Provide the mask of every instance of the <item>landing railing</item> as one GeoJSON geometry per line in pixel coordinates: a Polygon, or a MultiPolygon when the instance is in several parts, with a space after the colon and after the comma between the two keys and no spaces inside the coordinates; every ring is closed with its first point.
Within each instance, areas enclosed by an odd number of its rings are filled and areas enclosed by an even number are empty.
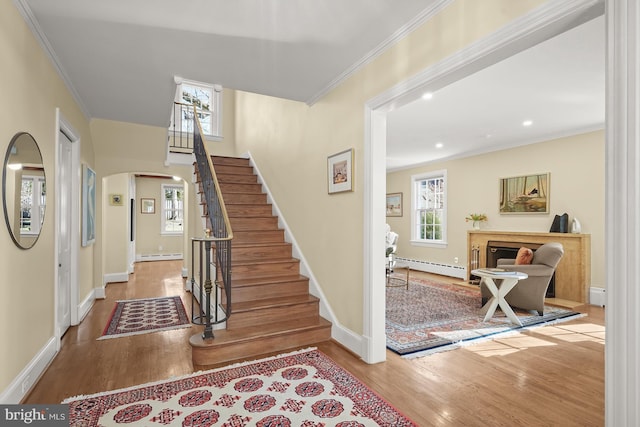
{"type": "Polygon", "coordinates": [[[173,109],[171,116],[171,122],[168,129],[168,151],[174,153],[184,153],[189,154],[193,152],[194,146],[195,123],[196,111],[193,105],[186,104],[178,102],[174,102],[173,109]]]}
{"type": "Polygon", "coordinates": [[[192,323],[205,325],[202,339],[214,339],[213,325],[226,321],[232,313],[231,276],[231,242],[233,234],[210,155],[203,142],[202,131],[198,118],[194,115],[193,142],[193,150],[196,160],[197,171],[199,178],[200,191],[204,200],[208,226],[205,238],[198,238],[192,239],[192,276],[191,281],[192,299],[197,297],[195,290],[197,278],[200,298],[198,312],[193,307],[197,305],[192,303],[192,323]]]}

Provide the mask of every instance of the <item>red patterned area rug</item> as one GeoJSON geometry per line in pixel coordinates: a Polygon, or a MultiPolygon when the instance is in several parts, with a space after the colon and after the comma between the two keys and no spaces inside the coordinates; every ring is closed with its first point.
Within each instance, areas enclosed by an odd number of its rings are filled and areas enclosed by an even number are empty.
{"type": "Polygon", "coordinates": [[[301,351],[194,374],[181,378],[88,396],[78,397],[65,400],[69,404],[70,426],[80,427],[128,425],[145,426],[177,425],[184,426],[215,426],[236,427],[244,426],[275,427],[298,426],[309,427],[332,426],[348,427],[363,426],[417,426],[413,422],[399,412],[369,388],[317,349],[307,349],[301,351]]]}
{"type": "Polygon", "coordinates": [[[106,339],[188,327],[191,325],[180,296],[154,298],[117,301],[109,321],[106,326],[100,339],[106,339]]]}
{"type": "Polygon", "coordinates": [[[410,278],[409,290],[399,286],[386,288],[386,339],[388,348],[404,357],[417,357],[457,348],[477,342],[483,339],[491,339],[524,328],[546,325],[571,320],[585,315],[558,307],[546,306],[543,316],[514,308],[514,311],[522,323],[521,327],[509,321],[499,308],[490,320],[483,322],[484,315],[481,311],[481,297],[479,287],[469,287],[423,279],[410,278]]]}

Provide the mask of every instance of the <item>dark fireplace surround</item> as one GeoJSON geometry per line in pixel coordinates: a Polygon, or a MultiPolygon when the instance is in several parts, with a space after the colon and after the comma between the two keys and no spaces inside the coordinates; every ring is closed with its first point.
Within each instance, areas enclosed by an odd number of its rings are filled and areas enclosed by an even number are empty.
{"type": "MultiPolygon", "coordinates": [[[[517,242],[495,241],[487,241],[486,258],[486,267],[491,268],[496,267],[498,259],[504,258],[511,259],[515,259],[518,251],[521,247],[526,247],[534,251],[539,248],[543,244],[517,242]]],[[[551,298],[555,297],[555,273],[551,279],[545,298],[551,298]]]]}

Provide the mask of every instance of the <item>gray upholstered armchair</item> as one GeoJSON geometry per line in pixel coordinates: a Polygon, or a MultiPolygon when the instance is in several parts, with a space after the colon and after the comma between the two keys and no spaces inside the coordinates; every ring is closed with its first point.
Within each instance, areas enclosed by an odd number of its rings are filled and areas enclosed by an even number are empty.
{"type": "MultiPolygon", "coordinates": [[[[550,242],[541,246],[534,252],[531,264],[518,265],[514,265],[515,259],[499,259],[497,262],[497,267],[512,271],[518,271],[528,274],[528,278],[520,281],[505,297],[506,301],[512,306],[527,310],[536,310],[541,316],[544,311],[544,301],[548,286],[558,264],[564,253],[563,247],[560,243],[550,242]]],[[[482,284],[481,289],[483,305],[491,296],[490,291],[482,284]]]]}

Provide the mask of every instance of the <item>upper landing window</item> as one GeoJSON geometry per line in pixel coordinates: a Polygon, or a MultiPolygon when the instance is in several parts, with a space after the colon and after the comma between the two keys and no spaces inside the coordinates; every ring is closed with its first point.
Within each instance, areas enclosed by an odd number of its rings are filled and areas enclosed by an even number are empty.
{"type": "MultiPolygon", "coordinates": [[[[204,83],[187,80],[176,77],[175,80],[177,87],[175,101],[184,104],[193,105],[195,108],[195,113],[200,121],[203,133],[206,138],[216,140],[222,140],[222,116],[221,105],[222,87],[219,85],[212,85],[204,83]]],[[[180,112],[181,117],[176,117],[175,123],[182,132],[189,133],[193,132],[194,124],[193,109],[181,109],[180,112]]]]}

